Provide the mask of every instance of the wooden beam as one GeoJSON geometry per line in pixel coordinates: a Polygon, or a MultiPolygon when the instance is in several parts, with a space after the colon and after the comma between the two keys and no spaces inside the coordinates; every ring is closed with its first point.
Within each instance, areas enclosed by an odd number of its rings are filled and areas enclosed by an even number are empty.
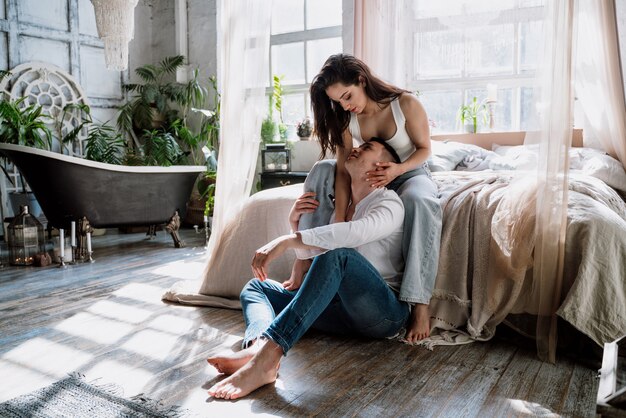
{"type": "MultiPolygon", "coordinates": [[[[480,147],[491,150],[492,144],[513,146],[514,145],[523,145],[527,132],[525,131],[516,131],[512,132],[494,132],[469,134],[471,133],[435,135],[430,138],[436,141],[452,141],[480,146],[480,147]]],[[[572,134],[572,147],[583,147],[582,129],[573,129],[572,134]]],[[[539,132],[528,132],[532,135],[539,134],[539,132]]]]}

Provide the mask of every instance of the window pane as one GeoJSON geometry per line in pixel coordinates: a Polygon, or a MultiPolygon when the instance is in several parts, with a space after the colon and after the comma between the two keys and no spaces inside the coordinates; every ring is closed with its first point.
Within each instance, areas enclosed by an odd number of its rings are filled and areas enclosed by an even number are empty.
{"type": "Polygon", "coordinates": [[[515,5],[515,0],[466,0],[444,1],[422,0],[414,0],[414,13],[416,18],[422,18],[448,16],[469,15],[488,12],[497,12],[503,10],[513,9],[515,5]]]}
{"type": "Polygon", "coordinates": [[[339,36],[338,38],[332,38],[310,41],[307,44],[307,82],[312,82],[313,77],[318,73],[326,60],[330,55],[342,52],[342,40],[339,36]]]}
{"type": "Polygon", "coordinates": [[[425,92],[418,97],[424,106],[431,124],[431,134],[448,133],[457,131],[456,122],[456,115],[458,108],[462,101],[462,93],[459,89],[454,91],[431,91],[425,92]]]}
{"type": "Polygon", "coordinates": [[[342,26],[342,0],[306,0],[306,12],[307,16],[306,21],[306,25],[307,29],[337,26],[342,26]]]}
{"type": "Polygon", "coordinates": [[[302,84],[305,82],[304,65],[304,42],[291,43],[278,45],[272,45],[271,50],[272,75],[284,75],[283,85],[294,84],[302,84]]]}
{"type": "Polygon", "coordinates": [[[533,95],[533,88],[529,87],[521,87],[520,104],[520,130],[526,131],[531,130],[539,130],[539,126],[535,104],[535,99],[533,95]]]}
{"type": "Polygon", "coordinates": [[[416,34],[414,47],[416,60],[415,66],[417,79],[432,79],[454,77],[458,77],[462,75],[463,59],[463,51],[464,47],[463,38],[459,30],[431,32],[416,34]]]}
{"type": "Polygon", "coordinates": [[[470,75],[482,75],[508,73],[513,73],[514,31],[514,24],[506,25],[493,25],[470,29],[467,30],[466,35],[468,41],[467,48],[467,60],[468,64],[467,73],[470,75]]]}
{"type": "Polygon", "coordinates": [[[299,93],[297,94],[292,94],[284,95],[282,104],[283,118],[284,123],[289,124],[295,125],[304,118],[305,114],[305,94],[309,93],[299,93]]]}
{"type": "Polygon", "coordinates": [[[542,22],[534,21],[529,22],[522,22],[520,25],[520,73],[523,73],[536,70],[539,56],[542,52],[542,48],[543,28],[542,22]]]}
{"type": "Polygon", "coordinates": [[[304,30],[304,0],[273,0],[273,4],[271,20],[271,35],[304,30]]]}

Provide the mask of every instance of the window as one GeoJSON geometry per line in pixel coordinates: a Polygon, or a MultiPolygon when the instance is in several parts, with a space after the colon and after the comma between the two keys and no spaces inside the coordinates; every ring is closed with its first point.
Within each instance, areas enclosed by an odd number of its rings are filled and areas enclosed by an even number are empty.
{"type": "Polygon", "coordinates": [[[412,69],[413,76],[409,88],[420,92],[422,101],[434,126],[432,133],[458,132],[456,114],[460,104],[469,103],[474,96],[480,101],[487,99],[487,84],[497,84],[497,101],[493,107],[495,131],[523,130],[535,127],[533,116],[530,110],[534,81],[541,45],[543,0],[476,0],[471,2],[434,2],[430,0],[414,0],[414,21],[412,69]]]}
{"type": "Polygon", "coordinates": [[[283,122],[291,127],[289,137],[295,140],[295,124],[310,114],[308,87],[328,56],[343,51],[342,34],[342,2],[337,0],[273,0],[270,46],[270,78],[267,84],[267,94],[272,95],[272,76],[277,75],[284,77],[282,82],[284,91],[282,110],[283,122]]]}

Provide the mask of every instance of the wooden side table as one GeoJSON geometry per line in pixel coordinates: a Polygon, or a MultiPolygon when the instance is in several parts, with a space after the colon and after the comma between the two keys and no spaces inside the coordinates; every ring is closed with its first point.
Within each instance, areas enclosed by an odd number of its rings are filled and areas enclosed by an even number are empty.
{"type": "Polygon", "coordinates": [[[291,172],[265,172],[261,173],[261,190],[295,184],[304,182],[309,172],[293,171],[291,172]]]}

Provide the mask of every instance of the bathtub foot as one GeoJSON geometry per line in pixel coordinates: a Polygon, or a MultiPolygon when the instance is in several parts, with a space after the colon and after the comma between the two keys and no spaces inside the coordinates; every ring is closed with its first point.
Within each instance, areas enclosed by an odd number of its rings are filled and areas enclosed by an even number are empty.
{"type": "Polygon", "coordinates": [[[175,248],[181,248],[185,247],[185,243],[181,240],[178,234],[178,231],[180,227],[181,222],[180,217],[177,210],[174,214],[170,219],[166,227],[166,231],[171,235],[174,242],[175,248]]]}

